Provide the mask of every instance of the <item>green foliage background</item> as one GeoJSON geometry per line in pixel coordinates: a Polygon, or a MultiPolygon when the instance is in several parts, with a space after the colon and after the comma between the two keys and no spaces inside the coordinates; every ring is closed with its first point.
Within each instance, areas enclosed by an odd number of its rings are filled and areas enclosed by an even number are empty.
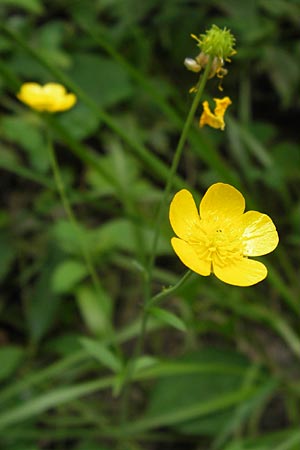
{"type": "MultiPolygon", "coordinates": [[[[300,206],[299,188],[300,176],[299,122],[300,104],[300,0],[209,0],[195,1],[173,0],[93,0],[0,0],[0,133],[1,202],[0,207],[0,448],[6,450],[71,449],[80,450],[140,449],[243,450],[298,450],[300,446],[300,283],[299,278],[300,206]],[[268,278],[258,285],[244,289],[223,284],[213,277],[205,278],[195,275],[161,305],[149,324],[144,355],[138,361],[130,394],[130,420],[120,427],[121,389],[126,363],[130,359],[140,327],[143,277],[141,262],[150,252],[156,210],[168,175],[168,170],[192,97],[188,92],[197,79],[183,67],[183,59],[198,52],[190,35],[202,33],[213,24],[231,29],[237,40],[237,50],[223,83],[224,93],[232,98],[224,132],[204,128],[191,130],[172,193],[183,187],[194,191],[198,202],[209,185],[220,180],[234,185],[246,196],[247,208],[269,213],[278,228],[281,243],[274,253],[264,258],[269,270],[268,278]],[[24,81],[60,82],[79,96],[75,109],[46,119],[22,105],[14,96],[24,81]],[[102,286],[96,296],[82,257],[77,235],[66,218],[51,173],[45,138],[46,128],[53,139],[68,194],[81,226],[81,237],[92,256],[102,286]]],[[[171,234],[166,207],[161,231],[154,277],[153,294],[178,281],[185,269],[172,252],[169,241],[171,234]]],[[[205,98],[219,96],[217,78],[208,82],[205,98]]]]}

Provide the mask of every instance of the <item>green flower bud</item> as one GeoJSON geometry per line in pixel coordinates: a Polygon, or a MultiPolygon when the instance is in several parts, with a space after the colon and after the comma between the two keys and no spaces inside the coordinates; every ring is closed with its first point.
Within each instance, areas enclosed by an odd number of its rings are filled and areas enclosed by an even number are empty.
{"type": "Polygon", "coordinates": [[[236,52],[233,47],[235,46],[235,37],[231,33],[226,27],[222,30],[217,25],[212,25],[212,27],[203,34],[198,37],[194,35],[191,36],[198,41],[198,46],[204,54],[219,58],[221,61],[226,60],[231,56],[235,54],[236,52]]]}

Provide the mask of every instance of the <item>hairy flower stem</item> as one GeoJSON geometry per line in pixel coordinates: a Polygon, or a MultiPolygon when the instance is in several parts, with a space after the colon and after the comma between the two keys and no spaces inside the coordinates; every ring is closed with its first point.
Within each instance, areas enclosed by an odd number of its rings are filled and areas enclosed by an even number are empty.
{"type": "MultiPolygon", "coordinates": [[[[151,285],[159,235],[160,226],[162,221],[164,208],[171,190],[173,182],[188,135],[188,133],[193,122],[195,114],[202,96],[212,65],[212,57],[210,57],[204,72],[197,85],[197,91],[188,114],[178,143],[169,172],[163,194],[159,205],[155,223],[153,243],[145,277],[145,290],[140,333],[137,339],[133,355],[127,367],[126,373],[123,380],[123,393],[121,403],[121,423],[125,423],[128,417],[129,401],[129,385],[133,375],[135,364],[143,352],[144,344],[146,333],[146,329],[149,313],[149,307],[153,299],[157,300],[161,297],[155,296],[152,300],[151,295],[151,285]]],[[[174,292],[182,283],[181,279],[169,292],[174,292]]],[[[185,274],[183,282],[189,277],[185,274]]],[[[162,299],[166,295],[161,295],[162,299]]]]}

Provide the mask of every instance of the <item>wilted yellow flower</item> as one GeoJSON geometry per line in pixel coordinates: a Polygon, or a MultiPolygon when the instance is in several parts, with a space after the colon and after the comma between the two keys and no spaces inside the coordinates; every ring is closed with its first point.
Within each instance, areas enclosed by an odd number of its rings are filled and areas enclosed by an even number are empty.
{"type": "Polygon", "coordinates": [[[76,96],[72,93],[67,93],[65,87],[57,83],[48,83],[43,86],[37,83],[31,82],[23,84],[17,96],[18,99],[32,108],[38,111],[55,112],[65,111],[73,107],[76,102],[76,96]]]}
{"type": "Polygon", "coordinates": [[[229,284],[239,286],[250,286],[263,280],[267,275],[267,269],[265,265],[258,261],[247,258],[268,254],[275,249],[279,241],[278,235],[274,224],[269,216],[256,211],[249,211],[245,213],[245,201],[243,195],[231,185],[220,183],[216,183],[209,188],[203,197],[198,211],[191,193],[184,189],[178,192],[171,202],[169,215],[171,225],[177,237],[173,237],[171,241],[175,253],[186,266],[200,275],[207,276],[213,273],[221,280],[229,284]]]}
{"type": "Polygon", "coordinates": [[[214,98],[216,105],[213,114],[211,111],[208,102],[206,101],[203,102],[203,111],[199,122],[199,126],[202,127],[205,125],[208,125],[214,128],[224,130],[225,126],[224,115],[228,106],[232,103],[229,97],[225,97],[221,99],[214,98]]]}

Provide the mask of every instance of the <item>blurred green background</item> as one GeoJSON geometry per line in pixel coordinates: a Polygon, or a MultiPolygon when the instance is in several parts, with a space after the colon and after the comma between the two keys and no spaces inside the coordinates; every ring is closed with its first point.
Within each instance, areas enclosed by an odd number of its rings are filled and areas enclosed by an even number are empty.
{"type": "MultiPolygon", "coordinates": [[[[1,175],[0,232],[0,450],[72,449],[79,450],[145,449],[226,450],[300,450],[300,279],[299,275],[300,217],[300,153],[299,142],[300,90],[300,0],[190,0],[122,0],[0,0],[0,171],[1,175]],[[149,325],[145,350],[130,393],[130,421],[125,430],[119,428],[120,400],[118,393],[125,362],[131,358],[139,324],[143,287],[141,260],[148,255],[156,211],[181,130],[193,97],[189,92],[197,77],[183,66],[184,57],[196,57],[197,49],[189,34],[201,34],[213,24],[231,29],[237,40],[237,52],[223,81],[223,93],[233,100],[226,116],[226,131],[192,128],[171,194],[183,187],[196,191],[197,202],[210,184],[220,181],[234,185],[245,195],[247,207],[270,215],[277,227],[281,243],[275,252],[263,259],[269,270],[268,278],[258,285],[244,289],[223,284],[214,277],[205,278],[195,275],[162,305],[171,315],[152,319],[149,325]],[[59,82],[78,95],[78,103],[72,110],[46,119],[21,104],[14,96],[24,81],[59,82]],[[81,225],[81,237],[92,256],[102,286],[96,296],[82,258],[77,237],[67,219],[57,193],[46,148],[45,131],[52,137],[69,198],[81,225]]],[[[169,242],[172,235],[166,207],[162,224],[153,284],[154,293],[178,281],[186,269],[175,256],[169,242]]],[[[217,78],[208,82],[204,98],[220,97],[217,78]]]]}

